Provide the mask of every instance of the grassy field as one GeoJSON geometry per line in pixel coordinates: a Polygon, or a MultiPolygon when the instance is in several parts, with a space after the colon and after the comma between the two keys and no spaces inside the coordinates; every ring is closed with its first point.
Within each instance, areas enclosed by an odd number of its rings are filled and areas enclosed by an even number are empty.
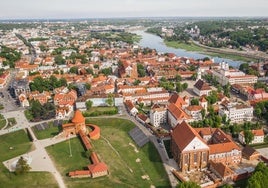
{"type": "Polygon", "coordinates": [[[183,49],[187,51],[200,52],[204,52],[204,49],[192,43],[187,44],[182,42],[172,41],[164,41],[165,44],[170,47],[174,48],[178,48],[183,49]]]}
{"type": "Polygon", "coordinates": [[[97,111],[103,112],[106,111],[114,110],[117,108],[115,107],[110,107],[106,106],[108,107],[91,107],[89,110],[85,111],[91,113],[97,111]]]}
{"type": "Polygon", "coordinates": [[[183,49],[187,51],[199,52],[203,54],[205,54],[211,56],[223,58],[235,60],[239,61],[243,61],[247,62],[256,61],[256,59],[246,57],[239,55],[230,54],[222,52],[222,53],[209,52],[206,48],[203,48],[191,42],[192,43],[187,44],[183,42],[171,41],[164,41],[165,44],[170,47],[183,49]]]}
{"type": "Polygon", "coordinates": [[[0,131],[6,124],[6,120],[2,114],[0,114],[0,131]]]}
{"type": "Polygon", "coordinates": [[[242,61],[247,62],[256,61],[256,59],[246,57],[238,55],[227,54],[219,53],[210,52],[206,52],[204,53],[211,56],[223,58],[230,59],[238,61],[242,61]]]}
{"type": "Polygon", "coordinates": [[[48,129],[38,131],[35,127],[32,127],[32,129],[34,132],[38,140],[39,139],[44,139],[53,137],[60,133],[62,129],[61,126],[53,126],[53,122],[50,122],[48,123],[49,127],[48,129]]]}
{"type": "Polygon", "coordinates": [[[0,187],[15,188],[32,188],[39,187],[37,188],[48,187],[57,187],[57,184],[52,174],[45,172],[31,172],[23,175],[17,176],[13,173],[10,173],[5,167],[2,163],[4,161],[17,156],[25,153],[31,150],[32,146],[26,133],[24,130],[22,130],[11,133],[0,136],[0,162],[1,160],[0,167],[0,187]]]}
{"type": "Polygon", "coordinates": [[[95,179],[83,178],[85,179],[72,179],[66,176],[66,173],[72,170],[82,169],[88,165],[89,161],[86,157],[83,147],[78,138],[75,138],[70,141],[72,150],[72,157],[69,157],[69,145],[68,141],[48,147],[47,150],[54,160],[57,165],[57,167],[63,176],[68,187],[99,187],[120,187],[124,188],[129,187],[149,187],[153,185],[157,187],[170,187],[168,179],[160,158],[155,148],[151,143],[147,144],[141,149],[138,148],[138,152],[135,152],[135,144],[129,136],[127,132],[135,126],[132,122],[126,120],[113,118],[105,119],[95,118],[93,119],[89,119],[89,123],[98,124],[101,128],[101,135],[103,136],[100,140],[92,141],[94,149],[100,157],[108,166],[110,174],[106,177],[102,177],[95,179]],[[148,175],[150,180],[142,179],[142,175],[148,175]],[[137,158],[140,162],[136,162],[137,158]]]}

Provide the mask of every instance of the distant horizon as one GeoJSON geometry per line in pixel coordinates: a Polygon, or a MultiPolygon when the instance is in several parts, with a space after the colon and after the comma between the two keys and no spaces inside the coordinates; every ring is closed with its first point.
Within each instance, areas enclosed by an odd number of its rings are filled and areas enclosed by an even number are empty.
{"type": "Polygon", "coordinates": [[[31,19],[76,19],[89,18],[96,19],[136,17],[268,17],[268,0],[254,0],[256,1],[248,0],[204,0],[200,1],[194,0],[146,0],[70,0],[46,0],[44,1],[28,0],[19,1],[15,0],[1,1],[0,14],[0,20],[15,20],[20,19],[24,20],[31,19]]]}
{"type": "Polygon", "coordinates": [[[198,19],[196,18],[206,19],[215,18],[215,19],[219,18],[219,19],[223,18],[230,19],[234,18],[235,19],[268,19],[268,16],[139,16],[134,17],[122,16],[123,17],[117,16],[119,17],[88,17],[74,18],[76,17],[70,18],[63,18],[65,17],[59,18],[8,18],[6,19],[0,18],[0,21],[23,21],[30,20],[28,21],[35,20],[49,21],[58,20],[91,20],[98,19],[103,20],[122,19],[164,19],[175,19],[179,18],[184,19],[198,19]]]}

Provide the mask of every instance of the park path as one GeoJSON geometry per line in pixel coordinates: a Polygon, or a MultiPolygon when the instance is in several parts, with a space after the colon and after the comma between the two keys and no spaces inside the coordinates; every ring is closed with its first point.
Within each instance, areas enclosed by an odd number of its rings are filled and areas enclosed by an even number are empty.
{"type": "MultiPolygon", "coordinates": [[[[31,171],[44,171],[51,172],[55,178],[60,188],[66,188],[64,181],[62,177],[56,168],[53,162],[45,149],[48,146],[66,140],[66,139],[60,137],[56,139],[52,140],[46,139],[44,141],[40,140],[37,139],[24,115],[21,111],[18,111],[14,112],[10,112],[3,115],[7,118],[12,117],[16,117],[17,123],[19,127],[14,127],[18,129],[26,128],[30,134],[32,138],[33,142],[33,145],[35,149],[32,151],[22,155],[23,157],[30,158],[32,159],[30,166],[32,168],[31,171]]],[[[15,170],[11,168],[13,164],[18,160],[21,155],[4,162],[2,163],[10,170],[15,170]]],[[[10,131],[10,132],[15,130],[5,130],[0,133],[4,134],[10,131]]]]}

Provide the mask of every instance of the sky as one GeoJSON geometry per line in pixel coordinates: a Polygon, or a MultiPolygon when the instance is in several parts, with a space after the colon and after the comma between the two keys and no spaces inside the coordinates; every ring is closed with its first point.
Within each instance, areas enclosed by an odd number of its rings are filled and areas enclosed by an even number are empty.
{"type": "Polygon", "coordinates": [[[0,8],[0,19],[35,19],[80,18],[105,18],[128,17],[211,17],[225,17],[227,16],[232,17],[236,16],[241,17],[268,17],[268,0],[182,0],[107,0],[2,0],[0,8]]]}

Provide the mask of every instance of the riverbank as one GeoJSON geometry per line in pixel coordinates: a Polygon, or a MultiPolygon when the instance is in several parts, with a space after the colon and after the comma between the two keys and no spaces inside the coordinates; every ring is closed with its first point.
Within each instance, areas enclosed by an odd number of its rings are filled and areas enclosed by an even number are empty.
{"type": "Polygon", "coordinates": [[[183,42],[171,41],[164,40],[165,46],[166,44],[169,48],[170,47],[178,49],[183,49],[187,51],[198,52],[211,56],[214,56],[222,58],[232,59],[232,60],[248,62],[256,61],[259,59],[250,57],[245,57],[245,54],[242,54],[238,52],[228,52],[222,51],[222,49],[213,48],[207,47],[202,46],[204,45],[197,45],[196,43],[192,42],[187,43],[183,42]],[[238,54],[235,54],[236,53],[238,54]]]}

